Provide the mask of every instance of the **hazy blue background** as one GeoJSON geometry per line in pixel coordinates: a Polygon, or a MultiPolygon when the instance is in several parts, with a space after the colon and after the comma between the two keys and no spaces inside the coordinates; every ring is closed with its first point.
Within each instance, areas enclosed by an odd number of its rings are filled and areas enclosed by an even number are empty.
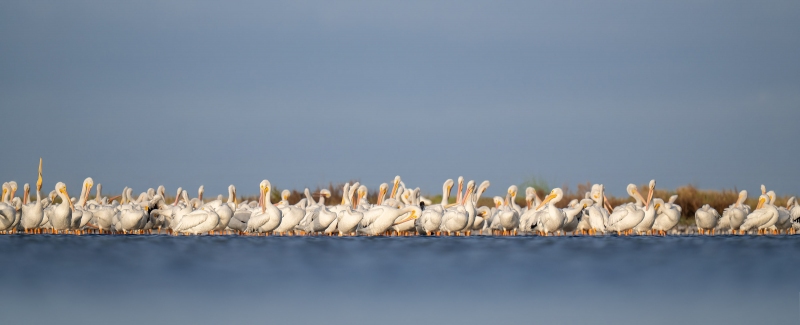
{"type": "Polygon", "coordinates": [[[671,1],[656,3],[633,1],[426,1],[288,2],[138,1],[4,1],[0,3],[0,148],[0,179],[35,183],[37,158],[44,157],[46,190],[63,180],[73,189],[88,175],[116,194],[126,185],[140,191],[163,184],[169,188],[205,185],[209,194],[221,193],[232,182],[242,194],[255,193],[258,182],[267,177],[277,188],[297,188],[358,178],[372,188],[400,174],[409,186],[420,186],[428,193],[439,193],[443,179],[464,175],[467,179],[492,180],[491,195],[536,174],[554,185],[589,181],[605,183],[610,192],[621,195],[627,182],[644,183],[654,177],[661,188],[693,183],[703,188],[745,188],[754,193],[762,183],[781,194],[798,193],[800,134],[800,1],[671,1]]]}

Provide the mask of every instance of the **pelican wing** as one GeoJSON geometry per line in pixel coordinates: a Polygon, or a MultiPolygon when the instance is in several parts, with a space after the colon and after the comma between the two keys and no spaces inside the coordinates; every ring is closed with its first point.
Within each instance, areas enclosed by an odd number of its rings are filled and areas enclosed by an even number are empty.
{"type": "Polygon", "coordinates": [[[207,219],[209,215],[209,211],[200,210],[196,210],[184,216],[175,228],[179,231],[182,230],[190,229],[200,224],[207,219]]]}
{"type": "Polygon", "coordinates": [[[607,226],[611,226],[615,225],[622,220],[628,215],[629,211],[630,210],[624,209],[618,209],[620,210],[615,209],[615,210],[608,218],[607,226]]]}

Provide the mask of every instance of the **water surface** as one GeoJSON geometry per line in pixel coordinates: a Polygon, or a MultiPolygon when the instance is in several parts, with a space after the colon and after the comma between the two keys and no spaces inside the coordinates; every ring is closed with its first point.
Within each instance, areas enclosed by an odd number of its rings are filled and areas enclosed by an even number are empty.
{"type": "Polygon", "coordinates": [[[107,324],[190,322],[203,324],[284,322],[329,324],[432,323],[486,324],[520,322],[628,324],[655,323],[796,324],[800,319],[800,286],[796,280],[800,263],[800,236],[634,237],[534,237],[408,238],[250,237],[90,236],[16,235],[0,237],[0,264],[5,266],[0,274],[0,303],[5,321],[16,323],[107,324]]]}

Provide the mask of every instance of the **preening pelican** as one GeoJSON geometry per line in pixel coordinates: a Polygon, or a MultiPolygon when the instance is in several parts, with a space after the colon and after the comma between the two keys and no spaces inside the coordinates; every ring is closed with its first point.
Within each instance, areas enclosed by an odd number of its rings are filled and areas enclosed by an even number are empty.
{"type": "Polygon", "coordinates": [[[762,194],[759,198],[757,206],[751,213],[747,215],[743,223],[738,230],[743,233],[755,228],[757,229],[759,234],[763,234],[767,228],[771,227],[778,220],[778,210],[770,203],[770,199],[768,195],[762,194]]]}
{"type": "MultiPolygon", "coordinates": [[[[458,198],[462,198],[460,192],[457,196],[457,202],[455,206],[447,208],[443,214],[440,230],[446,232],[450,235],[454,232],[458,233],[466,228],[469,220],[469,215],[465,206],[458,198]]],[[[463,177],[460,178],[463,183],[463,177]]]]}
{"type": "Polygon", "coordinates": [[[247,232],[269,233],[279,226],[282,216],[281,211],[271,203],[271,183],[267,180],[263,180],[260,184],[260,195],[261,209],[254,211],[248,221],[246,229],[247,232]]]}
{"type": "Polygon", "coordinates": [[[634,230],[640,235],[644,233],[650,234],[653,225],[655,221],[656,213],[653,204],[652,198],[654,190],[656,184],[655,180],[651,180],[649,184],[649,189],[648,198],[643,209],[645,213],[643,218],[641,222],[634,227],[634,230]]]}
{"type": "Polygon", "coordinates": [[[357,230],[360,233],[372,236],[381,234],[388,230],[394,224],[398,217],[407,213],[411,213],[408,217],[397,223],[401,223],[415,219],[421,214],[420,208],[416,206],[411,205],[398,209],[388,206],[382,206],[374,208],[381,211],[380,215],[371,223],[365,227],[359,226],[357,230]]]}
{"type": "Polygon", "coordinates": [[[639,193],[635,184],[629,184],[627,187],[627,193],[637,201],[633,204],[625,204],[615,208],[613,212],[609,215],[606,226],[606,231],[615,231],[619,234],[631,230],[643,220],[646,212],[640,208],[645,200],[639,193]]]}
{"type": "Polygon", "coordinates": [[[681,215],[681,208],[675,202],[678,196],[673,194],[667,202],[663,202],[660,198],[656,200],[654,208],[657,214],[652,229],[660,235],[666,235],[666,232],[672,230],[679,223],[681,215]]]}
{"type": "Polygon", "coordinates": [[[278,227],[273,231],[283,236],[286,232],[294,230],[297,225],[298,225],[305,215],[305,209],[298,206],[293,205],[289,205],[288,200],[290,193],[287,189],[282,192],[283,203],[278,206],[281,211],[281,221],[278,227]]]}
{"type": "Polygon", "coordinates": [[[695,220],[699,234],[706,234],[710,232],[713,236],[716,225],[720,217],[720,216],[716,209],[712,208],[709,204],[705,204],[695,212],[695,220]]]}
{"type": "Polygon", "coordinates": [[[520,216],[518,210],[513,208],[512,205],[517,193],[517,187],[513,185],[508,188],[506,197],[502,207],[498,208],[497,215],[490,227],[493,231],[499,231],[501,235],[516,235],[516,231],[520,223],[520,216]]]}
{"type": "Polygon", "coordinates": [[[747,198],[747,190],[743,190],[739,193],[737,201],[724,210],[721,218],[718,223],[718,227],[721,230],[729,230],[735,235],[743,223],[745,218],[749,212],[749,207],[744,204],[744,203],[747,198]]]}
{"type": "Polygon", "coordinates": [[[417,231],[421,234],[431,235],[433,233],[439,230],[444,212],[444,208],[449,201],[449,195],[454,183],[452,179],[449,179],[444,182],[442,189],[443,193],[441,203],[436,205],[426,206],[422,212],[420,218],[416,220],[417,231]]]}
{"type": "MultiPolygon", "coordinates": [[[[21,225],[26,233],[33,231],[37,231],[42,224],[44,216],[44,206],[41,197],[41,190],[43,181],[42,178],[42,159],[40,158],[38,177],[36,185],[36,202],[32,203],[26,203],[22,208],[21,225]]],[[[27,193],[28,184],[25,184],[27,193]]]]}

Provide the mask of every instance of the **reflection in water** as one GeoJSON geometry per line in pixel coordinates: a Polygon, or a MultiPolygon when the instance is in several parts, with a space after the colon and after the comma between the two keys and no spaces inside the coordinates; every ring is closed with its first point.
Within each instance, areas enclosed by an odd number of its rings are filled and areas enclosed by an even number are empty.
{"type": "Polygon", "coordinates": [[[0,236],[0,284],[0,299],[5,321],[41,323],[48,321],[63,323],[140,323],[144,321],[195,323],[251,323],[280,322],[360,324],[425,322],[475,324],[542,321],[564,323],[706,323],[795,323],[798,319],[798,284],[794,279],[800,265],[800,236],[760,237],[560,237],[383,238],[263,237],[75,236],[0,236]]]}

